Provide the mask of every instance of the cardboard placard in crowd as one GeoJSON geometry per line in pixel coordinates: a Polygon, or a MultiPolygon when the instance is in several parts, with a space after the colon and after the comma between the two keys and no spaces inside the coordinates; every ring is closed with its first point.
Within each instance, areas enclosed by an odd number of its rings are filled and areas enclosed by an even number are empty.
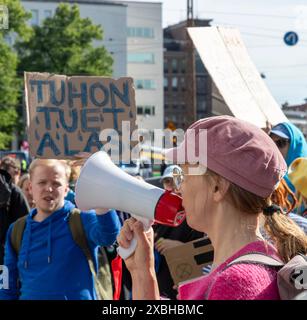
{"type": "MultiPolygon", "coordinates": [[[[113,140],[121,146],[123,130],[136,130],[136,114],[135,95],[132,78],[127,77],[115,79],[93,76],[73,76],[57,75],[45,73],[31,73],[25,72],[25,98],[27,113],[27,128],[31,155],[40,158],[72,159],[77,152],[87,152],[92,153],[101,149],[105,143],[110,141],[106,134],[101,134],[102,130],[109,129],[113,140]],[[125,121],[125,128],[121,125],[125,121]]],[[[125,152],[120,147],[119,152],[125,152]]]]}
{"type": "Polygon", "coordinates": [[[175,285],[178,285],[178,283],[192,279],[203,275],[203,268],[213,263],[213,247],[208,237],[204,237],[196,240],[191,241],[175,247],[167,249],[164,254],[167,263],[173,280],[175,285]]]}

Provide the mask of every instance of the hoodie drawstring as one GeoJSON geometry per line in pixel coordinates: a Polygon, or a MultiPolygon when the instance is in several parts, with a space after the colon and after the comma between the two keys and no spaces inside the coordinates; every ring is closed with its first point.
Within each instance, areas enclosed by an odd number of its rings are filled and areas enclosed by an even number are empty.
{"type": "Polygon", "coordinates": [[[48,258],[48,264],[51,263],[51,225],[52,221],[50,218],[48,229],[48,247],[47,251],[48,250],[47,254],[48,258]]]}
{"type": "MultiPolygon", "coordinates": [[[[26,242],[28,243],[25,250],[25,255],[24,268],[27,269],[29,265],[28,259],[29,255],[29,249],[31,246],[31,239],[32,229],[32,225],[33,224],[29,223],[29,229],[27,233],[27,236],[28,238],[26,242]]],[[[47,261],[49,265],[51,262],[51,228],[52,220],[50,219],[48,227],[48,231],[47,248],[47,261]]]]}
{"type": "Polygon", "coordinates": [[[27,269],[28,267],[28,261],[29,253],[29,249],[31,245],[31,240],[32,226],[30,222],[29,225],[29,229],[27,233],[28,240],[25,242],[29,244],[26,246],[25,259],[24,264],[24,268],[27,269]]]}

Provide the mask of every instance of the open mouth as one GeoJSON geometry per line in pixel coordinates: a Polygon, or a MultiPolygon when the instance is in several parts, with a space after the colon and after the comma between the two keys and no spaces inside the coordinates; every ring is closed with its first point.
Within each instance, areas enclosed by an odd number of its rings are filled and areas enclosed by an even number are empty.
{"type": "Polygon", "coordinates": [[[46,197],[43,197],[43,200],[47,202],[52,203],[54,200],[55,199],[49,196],[46,197]]]}

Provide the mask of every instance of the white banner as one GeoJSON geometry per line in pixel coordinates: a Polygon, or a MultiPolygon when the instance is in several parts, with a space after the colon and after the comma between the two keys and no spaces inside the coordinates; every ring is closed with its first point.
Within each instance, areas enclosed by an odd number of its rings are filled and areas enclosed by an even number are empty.
{"type": "Polygon", "coordinates": [[[187,29],[195,46],[206,68],[233,115],[240,119],[248,121],[262,128],[266,127],[267,122],[273,125],[282,122],[287,122],[288,120],[279,106],[269,91],[250,57],[237,29],[218,27],[198,27],[187,29]]]}

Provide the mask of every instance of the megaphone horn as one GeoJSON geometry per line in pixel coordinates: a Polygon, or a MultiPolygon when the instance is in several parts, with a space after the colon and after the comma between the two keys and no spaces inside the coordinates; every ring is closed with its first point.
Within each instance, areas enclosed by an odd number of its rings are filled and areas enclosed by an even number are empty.
{"type": "MultiPolygon", "coordinates": [[[[147,219],[151,222],[155,221],[161,224],[172,226],[177,226],[185,219],[185,214],[182,205],[182,201],[181,197],[174,193],[162,189],[135,178],[126,173],[116,166],[105,151],[98,151],[88,158],[82,169],[76,184],[76,203],[79,209],[83,211],[101,208],[110,208],[129,213],[146,224],[143,218],[147,219]]],[[[134,240],[134,248],[124,249],[119,249],[119,253],[124,259],[133,253],[135,249],[136,243],[134,240]]]]}

